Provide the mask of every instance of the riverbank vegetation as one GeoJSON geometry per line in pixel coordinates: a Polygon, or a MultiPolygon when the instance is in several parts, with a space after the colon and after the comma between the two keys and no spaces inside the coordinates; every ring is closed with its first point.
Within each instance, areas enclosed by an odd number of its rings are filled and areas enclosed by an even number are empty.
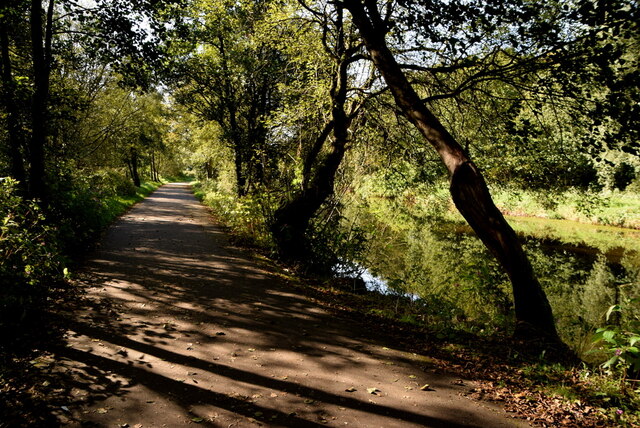
{"type": "MultiPolygon", "coordinates": [[[[622,424],[637,407],[640,331],[640,208],[638,7],[633,1],[515,2],[488,1],[308,2],[177,0],[135,2],[97,0],[94,8],[77,2],[10,1],[0,9],[0,39],[2,72],[0,154],[2,241],[0,299],[3,328],[26,324],[32,306],[45,308],[55,300],[47,293],[65,289],[70,266],[112,220],[169,176],[197,179],[196,193],[242,244],[253,246],[306,277],[321,278],[369,315],[390,317],[445,337],[510,338],[538,345],[533,353],[539,355],[565,345],[587,365],[575,372],[592,380],[590,392],[607,383],[618,389],[606,389],[602,403],[622,424]]],[[[542,361],[531,377],[553,369],[542,361]]]]}

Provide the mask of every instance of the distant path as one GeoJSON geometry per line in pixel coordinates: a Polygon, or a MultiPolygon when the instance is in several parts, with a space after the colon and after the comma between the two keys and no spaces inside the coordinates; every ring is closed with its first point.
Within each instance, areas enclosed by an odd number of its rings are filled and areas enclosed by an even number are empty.
{"type": "Polygon", "coordinates": [[[359,427],[491,427],[526,426],[501,412],[458,395],[472,384],[458,385],[455,378],[435,374],[425,366],[427,358],[395,350],[375,332],[369,332],[320,308],[256,264],[247,255],[229,247],[225,235],[213,225],[205,208],[192,196],[186,183],[163,186],[116,223],[88,264],[89,307],[73,316],[67,346],[58,351],[58,370],[71,380],[73,400],[59,412],[67,426],[134,427],[178,427],[188,425],[227,427],[283,426],[294,427],[342,426],[359,427]],[[368,393],[367,388],[377,388],[376,395],[368,393]],[[428,383],[432,391],[419,390],[428,383]]]}

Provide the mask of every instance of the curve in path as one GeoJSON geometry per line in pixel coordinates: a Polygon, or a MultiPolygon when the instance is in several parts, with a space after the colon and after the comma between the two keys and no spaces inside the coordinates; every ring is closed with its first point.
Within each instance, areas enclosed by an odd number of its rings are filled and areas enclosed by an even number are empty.
{"type": "Polygon", "coordinates": [[[312,427],[321,426],[392,427],[494,427],[523,425],[497,410],[460,396],[467,386],[458,385],[456,379],[431,372],[424,357],[392,349],[377,333],[327,312],[251,260],[249,256],[229,246],[226,236],[212,223],[206,209],[192,196],[188,185],[177,183],[163,186],[115,223],[87,266],[88,307],[72,316],[66,346],[59,349],[57,370],[69,377],[73,400],[58,415],[66,426],[174,427],[192,424],[227,427],[262,426],[312,427]],[[429,383],[431,391],[419,389],[429,383]]]}

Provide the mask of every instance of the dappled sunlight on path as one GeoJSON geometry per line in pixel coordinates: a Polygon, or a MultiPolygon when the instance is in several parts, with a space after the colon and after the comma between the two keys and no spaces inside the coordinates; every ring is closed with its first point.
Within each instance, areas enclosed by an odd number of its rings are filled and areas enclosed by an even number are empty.
{"type": "Polygon", "coordinates": [[[465,388],[452,378],[432,372],[424,357],[396,350],[379,335],[323,310],[278,277],[267,272],[242,252],[229,246],[225,235],[212,223],[207,212],[189,192],[187,184],[173,184],[162,187],[115,224],[87,266],[84,282],[89,289],[87,309],[70,317],[67,344],[57,351],[58,371],[71,381],[73,401],[58,415],[69,426],[180,426],[196,423],[205,426],[365,426],[388,427],[429,426],[517,426],[501,412],[459,396],[465,388]],[[429,383],[429,392],[419,389],[429,383]]]}

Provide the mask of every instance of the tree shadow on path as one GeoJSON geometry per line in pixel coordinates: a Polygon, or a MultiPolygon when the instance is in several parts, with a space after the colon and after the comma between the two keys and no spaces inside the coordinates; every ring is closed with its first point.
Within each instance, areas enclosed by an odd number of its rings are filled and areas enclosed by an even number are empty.
{"type": "Polygon", "coordinates": [[[460,396],[453,378],[424,371],[426,362],[420,356],[384,347],[383,335],[324,311],[274,275],[263,270],[246,255],[230,246],[224,234],[212,224],[207,213],[182,184],[163,187],[116,223],[88,264],[83,281],[88,290],[87,306],[67,315],[68,341],[56,351],[55,372],[66,389],[67,405],[55,412],[64,426],[163,426],[177,426],[192,423],[214,426],[288,426],[295,427],[344,425],[397,427],[416,426],[448,427],[513,426],[515,422],[460,396]],[[419,388],[429,383],[428,392],[419,388]]]}

